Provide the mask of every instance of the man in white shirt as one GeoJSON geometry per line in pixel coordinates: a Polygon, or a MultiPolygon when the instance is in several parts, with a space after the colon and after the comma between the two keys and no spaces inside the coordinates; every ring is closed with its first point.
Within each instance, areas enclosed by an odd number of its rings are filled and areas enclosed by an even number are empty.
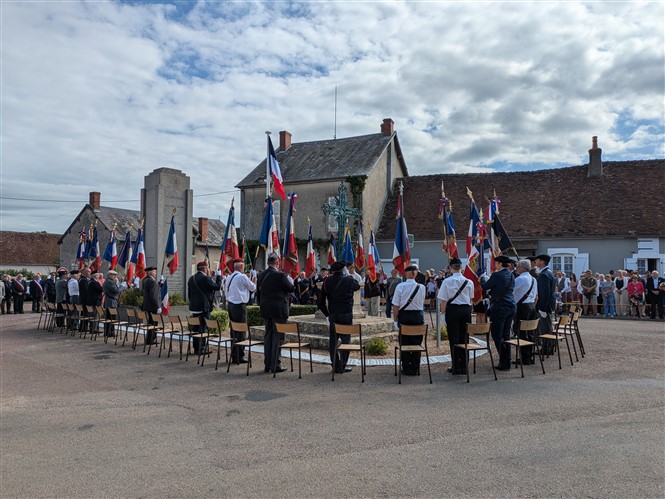
{"type": "MultiPolygon", "coordinates": [[[[67,281],[68,293],[70,298],[69,303],[73,305],[77,305],[80,304],[79,297],[79,285],[78,281],[80,272],[78,269],[74,269],[70,272],[71,278],[67,281]]],[[[78,330],[78,320],[76,320],[76,316],[75,312],[71,311],[70,313],[69,330],[78,330]]]]}
{"type": "MultiPolygon", "coordinates": [[[[396,321],[395,324],[412,325],[420,325],[424,324],[424,302],[426,293],[425,286],[416,282],[415,277],[418,272],[418,266],[414,264],[405,267],[404,274],[407,280],[401,283],[396,286],[392,301],[392,315],[396,321]]],[[[420,352],[401,352],[401,364],[402,374],[407,375],[417,375],[419,371],[420,359],[420,352]]],[[[402,339],[402,345],[408,345],[412,344],[417,345],[422,343],[422,336],[408,336],[402,339]]]]}
{"type": "Polygon", "coordinates": [[[467,361],[462,350],[454,348],[455,344],[465,343],[466,325],[472,322],[472,304],[474,292],[474,286],[472,281],[464,277],[461,272],[462,266],[461,260],[453,257],[450,261],[451,276],[443,280],[437,296],[441,300],[440,312],[445,314],[445,318],[452,361],[452,366],[447,370],[454,375],[466,374],[467,361]]]}
{"type": "MultiPolygon", "coordinates": [[[[535,309],[535,304],[537,296],[537,283],[535,278],[530,274],[531,264],[529,260],[524,259],[517,262],[515,273],[515,281],[514,294],[516,302],[516,312],[513,327],[514,334],[522,339],[533,341],[533,338],[524,334],[520,333],[520,320],[532,320],[539,319],[535,309]]],[[[530,345],[529,347],[521,347],[520,358],[524,365],[531,364],[535,361],[532,359],[533,349],[530,345]]]]}
{"type": "MultiPolygon", "coordinates": [[[[243,259],[237,259],[233,261],[234,267],[234,272],[226,278],[224,289],[226,294],[227,304],[227,308],[230,320],[234,322],[243,323],[247,322],[246,306],[250,299],[250,294],[256,291],[256,276],[251,279],[244,272],[245,265],[243,259]]],[[[232,354],[232,362],[235,364],[242,364],[247,362],[244,357],[244,347],[234,347],[232,354]]],[[[232,330],[231,335],[238,341],[245,341],[244,333],[232,330]]]]}

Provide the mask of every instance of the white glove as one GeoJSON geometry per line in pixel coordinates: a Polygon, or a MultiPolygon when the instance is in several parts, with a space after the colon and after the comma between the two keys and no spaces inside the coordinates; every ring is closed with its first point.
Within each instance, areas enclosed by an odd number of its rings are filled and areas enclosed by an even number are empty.
{"type": "Polygon", "coordinates": [[[216,275],[219,276],[223,275],[222,274],[220,269],[217,269],[216,271],[216,275]]]}
{"type": "Polygon", "coordinates": [[[440,315],[440,323],[442,324],[446,324],[446,318],[445,313],[444,313],[440,315]]]}
{"type": "Polygon", "coordinates": [[[328,317],[325,318],[327,324],[329,325],[330,323],[330,318],[328,317]]]}
{"type": "Polygon", "coordinates": [[[157,313],[160,314],[162,313],[162,308],[160,308],[162,307],[158,308],[157,313]]]}
{"type": "Polygon", "coordinates": [[[394,321],[393,324],[393,329],[397,330],[399,329],[399,325],[397,321],[394,321]]]}
{"type": "Polygon", "coordinates": [[[539,310],[538,309],[539,316],[543,318],[547,317],[547,313],[545,311],[539,310]]]}
{"type": "Polygon", "coordinates": [[[164,282],[164,279],[165,281],[164,275],[160,275],[160,282],[164,282]]]}

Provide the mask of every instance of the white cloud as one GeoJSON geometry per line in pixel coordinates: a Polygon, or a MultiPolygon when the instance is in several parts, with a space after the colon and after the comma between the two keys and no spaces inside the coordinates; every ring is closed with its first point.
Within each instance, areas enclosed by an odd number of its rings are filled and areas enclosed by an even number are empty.
{"type": "MultiPolygon", "coordinates": [[[[138,199],[144,176],[159,166],[179,168],[190,176],[195,194],[231,190],[265,155],[265,130],[290,130],[296,142],[333,137],[334,86],[338,86],[337,137],[376,133],[384,116],[393,118],[411,174],[487,170],[496,163],[518,168],[534,164],[564,165],[584,163],[592,135],[598,135],[606,160],[663,157],[664,101],[663,6],[660,2],[604,2],[600,3],[336,2],[308,3],[200,2],[184,5],[89,2],[2,2],[2,196],[78,200],[82,203],[52,205],[3,200],[0,221],[3,229],[63,231],[82,206],[91,190],[101,190],[103,200],[138,199]]],[[[232,193],[195,199],[195,214],[225,219],[232,193]]],[[[138,209],[138,202],[116,206],[138,209]]]]}

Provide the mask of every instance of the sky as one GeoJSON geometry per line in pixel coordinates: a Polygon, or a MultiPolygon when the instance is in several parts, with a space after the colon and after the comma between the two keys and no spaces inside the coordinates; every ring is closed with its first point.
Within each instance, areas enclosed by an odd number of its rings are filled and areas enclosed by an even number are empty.
{"type": "Polygon", "coordinates": [[[100,191],[102,205],[137,210],[144,177],[158,167],[176,168],[189,175],[194,193],[194,215],[226,220],[232,197],[240,199],[233,187],[265,157],[267,129],[277,147],[280,129],[291,131],[293,143],[378,133],[383,119],[392,117],[410,174],[531,170],[586,164],[592,136],[597,136],[605,161],[665,158],[665,74],[664,5],[662,1],[600,2],[510,2],[356,1],[316,2],[181,1],[0,1],[1,46],[0,171],[0,230],[64,232],[86,203],[90,191],[100,191]]]}

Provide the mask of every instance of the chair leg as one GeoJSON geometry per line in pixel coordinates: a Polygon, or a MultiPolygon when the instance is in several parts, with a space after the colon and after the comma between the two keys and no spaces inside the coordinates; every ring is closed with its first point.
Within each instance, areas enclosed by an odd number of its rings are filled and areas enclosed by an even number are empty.
{"type": "Polygon", "coordinates": [[[336,334],[333,335],[333,339],[335,342],[334,349],[334,353],[332,361],[332,381],[334,382],[335,379],[336,363],[338,349],[337,336],[336,334]]]}
{"type": "MultiPolygon", "coordinates": [[[[251,356],[252,348],[251,339],[251,335],[250,338],[250,344],[248,348],[248,360],[247,365],[246,376],[249,376],[249,372],[251,364],[251,356]]],[[[264,343],[264,347],[265,349],[265,345],[264,343]]],[[[275,370],[276,372],[276,367],[275,370]]]]}
{"type": "Polygon", "coordinates": [[[361,382],[364,383],[365,371],[365,360],[364,349],[361,345],[360,355],[361,365],[361,382]]]}
{"type": "Polygon", "coordinates": [[[310,343],[309,348],[309,356],[310,368],[310,372],[313,373],[313,367],[312,352],[312,348],[310,343]]]}
{"type": "MultiPolygon", "coordinates": [[[[426,356],[428,371],[429,379],[431,385],[433,383],[431,374],[431,370],[430,365],[428,352],[426,352],[426,356]]],[[[468,372],[468,355],[467,357],[467,374],[468,372]]]]}
{"type": "MultiPolygon", "coordinates": [[[[469,368],[469,353],[467,349],[464,349],[465,357],[465,367],[466,373],[467,383],[470,383],[469,368]]],[[[474,375],[475,373],[475,349],[474,351],[474,375]]]]}
{"type": "Polygon", "coordinates": [[[571,364],[571,366],[575,364],[573,364],[573,359],[571,353],[570,345],[569,344],[567,335],[564,334],[564,338],[567,348],[571,364]]]}
{"type": "Polygon", "coordinates": [[[559,365],[559,369],[562,369],[562,366],[561,361],[559,340],[556,340],[556,347],[558,358],[559,365]]]}
{"type": "MultiPolygon", "coordinates": [[[[519,363],[521,371],[521,377],[524,378],[523,363],[521,357],[521,349],[518,341],[518,345],[516,348],[516,361],[519,363]]],[[[510,352],[510,348],[509,346],[509,350],[510,352]]]]}
{"type": "MultiPolygon", "coordinates": [[[[496,373],[496,370],[494,364],[492,353],[489,342],[489,338],[487,338],[487,349],[490,357],[490,361],[492,368],[495,380],[495,381],[498,380],[496,373]]],[[[474,365],[475,363],[475,350],[474,352],[474,365]]],[[[475,369],[474,372],[475,374],[475,369]]]]}

